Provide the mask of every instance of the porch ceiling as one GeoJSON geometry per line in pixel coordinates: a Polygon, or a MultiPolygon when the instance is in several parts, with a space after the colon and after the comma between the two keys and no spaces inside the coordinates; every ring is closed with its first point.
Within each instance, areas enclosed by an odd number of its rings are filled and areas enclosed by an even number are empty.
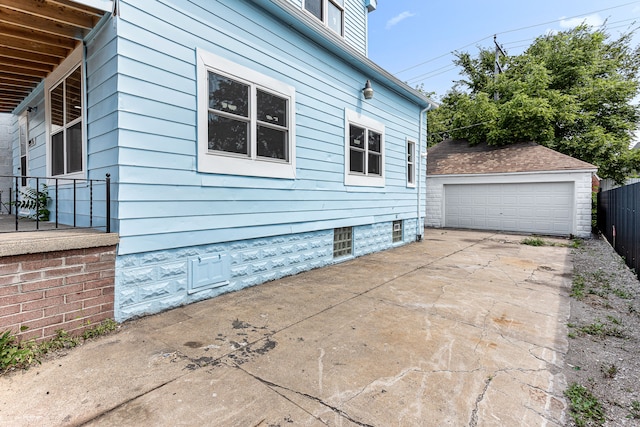
{"type": "Polygon", "coordinates": [[[39,82],[58,66],[94,27],[105,13],[105,11],[71,0],[0,0],[0,113],[10,112],[24,100],[39,82]]]}

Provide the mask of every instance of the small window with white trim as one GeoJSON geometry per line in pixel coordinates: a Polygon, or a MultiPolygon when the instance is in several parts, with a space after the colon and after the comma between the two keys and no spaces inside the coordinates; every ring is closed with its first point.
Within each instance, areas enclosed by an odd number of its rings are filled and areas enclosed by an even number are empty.
{"type": "Polygon", "coordinates": [[[210,53],[198,49],[198,170],[204,172],[282,178],[295,178],[295,134],[294,119],[295,89],[275,79],[210,53]]]}
{"type": "Polygon", "coordinates": [[[392,224],[392,242],[395,243],[402,242],[403,240],[403,221],[401,220],[395,220],[392,224]]]}
{"type": "Polygon", "coordinates": [[[416,183],[416,170],[415,163],[416,165],[415,158],[416,158],[415,153],[415,149],[416,143],[407,139],[407,165],[406,169],[407,173],[407,187],[415,187],[416,183]]]}
{"type": "Polygon", "coordinates": [[[384,187],[385,156],[384,151],[384,132],[385,128],[383,124],[375,120],[350,110],[345,110],[345,185],[384,187]]]}
{"type": "Polygon", "coordinates": [[[304,0],[304,9],[319,20],[325,25],[339,35],[344,36],[344,0],[304,0]]]}

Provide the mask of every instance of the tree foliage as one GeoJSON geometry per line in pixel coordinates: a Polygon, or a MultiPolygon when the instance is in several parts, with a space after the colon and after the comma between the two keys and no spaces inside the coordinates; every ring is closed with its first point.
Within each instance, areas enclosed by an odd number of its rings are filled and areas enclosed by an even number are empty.
{"type": "Polygon", "coordinates": [[[605,30],[593,30],[586,26],[580,26],[570,30],[538,37],[523,54],[501,59],[504,72],[494,77],[494,51],[481,48],[476,58],[467,53],[457,53],[454,63],[460,67],[463,78],[442,99],[440,108],[429,113],[429,144],[433,145],[447,138],[465,139],[474,144],[485,141],[491,145],[504,145],[522,141],[532,141],[598,166],[600,177],[622,181],[633,172],[640,170],[640,152],[628,149],[640,119],[640,108],[633,102],[639,91],[640,49],[630,47],[632,33],[625,34],[613,41],[605,30]]]}

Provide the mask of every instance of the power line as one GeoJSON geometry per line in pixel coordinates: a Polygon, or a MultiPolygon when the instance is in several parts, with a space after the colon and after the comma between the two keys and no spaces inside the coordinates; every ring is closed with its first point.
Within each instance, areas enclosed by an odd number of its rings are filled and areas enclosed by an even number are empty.
{"type": "MultiPolygon", "coordinates": [[[[408,82],[423,80],[432,78],[454,69],[458,66],[450,64],[439,68],[434,69],[413,77],[404,80],[408,82]],[[449,67],[451,68],[440,73],[439,71],[449,67]]],[[[631,18],[610,22],[606,22],[594,28],[618,29],[625,27],[630,28],[634,23],[628,24],[621,24],[622,23],[639,20],[636,18],[631,18]],[[613,24],[620,24],[621,25],[611,25],[613,24]]],[[[517,49],[530,46],[531,42],[537,39],[539,36],[509,42],[501,43],[504,45],[509,46],[509,49],[517,49]],[[512,45],[516,43],[522,43],[527,42],[526,44],[512,45]]],[[[437,58],[438,59],[451,53],[442,55],[437,58]]],[[[637,28],[640,28],[640,24],[638,24],[637,28]]],[[[640,1],[636,2],[640,4],[640,1]]]]}
{"type": "MultiPolygon", "coordinates": [[[[562,21],[565,20],[582,17],[588,15],[605,11],[619,8],[634,4],[640,3],[640,0],[629,2],[619,5],[584,13],[572,16],[523,27],[495,33],[500,35],[524,30],[562,21]]],[[[397,75],[450,55],[454,52],[476,44],[492,37],[492,35],[490,35],[443,54],[438,56],[414,65],[396,72],[393,74],[397,75]]]]}
{"type": "Polygon", "coordinates": [[[453,64],[449,64],[444,66],[430,71],[417,76],[406,79],[407,82],[410,82],[414,80],[419,80],[434,77],[443,73],[451,71],[457,68],[457,65],[453,64]]]}

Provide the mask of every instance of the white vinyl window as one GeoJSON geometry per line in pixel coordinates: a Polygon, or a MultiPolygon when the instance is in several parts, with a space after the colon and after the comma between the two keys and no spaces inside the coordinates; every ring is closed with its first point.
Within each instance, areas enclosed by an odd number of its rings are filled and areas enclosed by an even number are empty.
{"type": "Polygon", "coordinates": [[[198,49],[198,169],[203,172],[282,178],[295,178],[295,135],[294,118],[295,92],[294,88],[272,78],[212,54],[198,49]]]}
{"type": "Polygon", "coordinates": [[[19,117],[19,140],[20,160],[20,164],[21,186],[27,186],[28,166],[28,159],[27,155],[28,151],[28,138],[29,126],[28,113],[26,112],[19,117]]]}
{"type": "Polygon", "coordinates": [[[50,176],[68,176],[72,177],[81,176],[85,171],[84,110],[84,93],[82,61],[82,48],[79,47],[69,55],[61,65],[51,73],[45,82],[45,92],[47,147],[47,168],[50,176]]]}
{"type": "Polygon", "coordinates": [[[375,120],[347,109],[345,113],[345,185],[384,187],[385,183],[384,172],[385,172],[384,135],[385,128],[383,124],[375,120]]]}
{"type": "Polygon", "coordinates": [[[344,0],[304,0],[304,9],[319,20],[329,28],[339,35],[344,36],[344,0]]]}
{"type": "Polygon", "coordinates": [[[415,187],[416,183],[416,161],[415,163],[416,156],[415,149],[416,143],[407,139],[407,169],[406,167],[407,175],[407,187],[415,187]]]}
{"type": "Polygon", "coordinates": [[[83,168],[82,113],[82,72],[79,64],[74,70],[49,91],[50,121],[50,162],[51,172],[53,176],[82,172],[83,168]]]}

